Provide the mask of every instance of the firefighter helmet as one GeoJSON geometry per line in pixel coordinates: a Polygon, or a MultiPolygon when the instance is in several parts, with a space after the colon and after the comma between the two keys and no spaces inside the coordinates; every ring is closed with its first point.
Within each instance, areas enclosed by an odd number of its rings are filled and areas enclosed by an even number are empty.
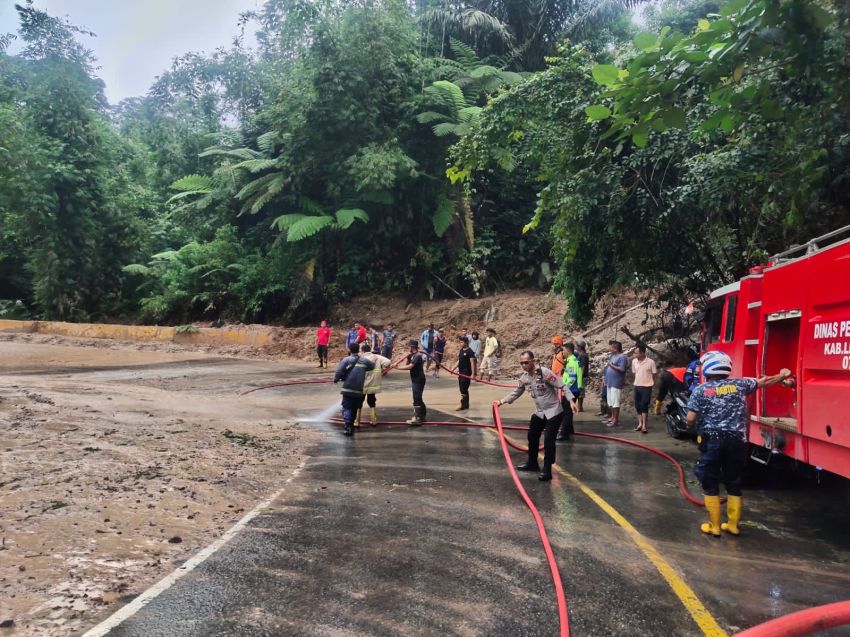
{"type": "Polygon", "coordinates": [[[700,359],[703,375],[707,377],[726,377],[730,375],[732,370],[732,359],[726,353],[718,351],[710,351],[702,355],[700,359]]]}

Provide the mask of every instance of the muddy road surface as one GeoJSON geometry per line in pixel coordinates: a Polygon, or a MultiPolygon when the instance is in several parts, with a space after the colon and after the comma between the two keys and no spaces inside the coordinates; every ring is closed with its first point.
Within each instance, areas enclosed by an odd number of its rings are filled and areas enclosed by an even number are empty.
{"type": "MultiPolygon", "coordinates": [[[[0,635],[57,635],[90,634],[131,635],[554,635],[559,628],[554,591],[537,531],[506,470],[496,434],[489,430],[441,427],[365,426],[350,441],[329,421],[338,397],[331,385],[302,385],[239,395],[241,391],[286,379],[328,376],[306,364],[213,357],[197,353],[89,349],[8,341],[0,343],[0,615],[15,622],[0,635]]],[[[850,597],[850,516],[845,481],[813,481],[763,475],[745,491],[742,537],[707,538],[697,530],[704,514],[679,495],[675,471],[666,461],[636,448],[584,438],[558,445],[558,470],[550,484],[522,477],[545,522],[564,583],[573,635],[725,635],[785,613],[850,597]]],[[[654,416],[647,436],[625,427],[615,435],[659,446],[683,461],[693,493],[693,444],[668,438],[654,416]]],[[[379,418],[401,421],[409,416],[409,385],[403,373],[392,372],[379,399],[379,418]]],[[[429,379],[425,397],[431,418],[456,420],[457,385],[452,378],[429,379]]],[[[474,385],[469,419],[490,423],[490,403],[507,390],[474,385]]],[[[590,403],[576,423],[578,430],[606,434],[590,403]]],[[[531,408],[525,396],[503,411],[508,422],[523,423],[531,408]]],[[[520,443],[524,433],[508,433],[520,443]]]]}

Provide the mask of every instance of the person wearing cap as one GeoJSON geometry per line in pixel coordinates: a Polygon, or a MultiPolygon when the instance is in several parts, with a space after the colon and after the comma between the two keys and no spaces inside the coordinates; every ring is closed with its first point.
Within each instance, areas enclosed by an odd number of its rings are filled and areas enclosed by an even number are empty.
{"type": "Polygon", "coordinates": [[[556,451],[556,435],[562,421],[563,410],[559,390],[566,396],[573,414],[577,411],[577,406],[573,395],[565,384],[562,378],[548,369],[537,364],[531,351],[526,350],[519,356],[523,372],[517,382],[517,387],[509,394],[496,403],[500,405],[513,402],[527,391],[533,400],[535,410],[530,419],[528,434],[528,457],[526,462],[517,466],[517,470],[539,472],[539,479],[544,482],[552,479],[551,466],[555,463],[556,451]],[[541,470],[538,461],[540,434],[544,434],[544,463],[541,470]]]}
{"type": "Polygon", "coordinates": [[[475,377],[477,360],[475,353],[471,349],[468,336],[464,335],[459,337],[461,344],[461,348],[458,354],[458,361],[452,370],[453,372],[457,371],[460,375],[458,377],[458,384],[461,397],[459,406],[454,410],[457,411],[469,410],[469,388],[471,383],[471,379],[475,377]]]}
{"type": "Polygon", "coordinates": [[[708,522],[702,524],[699,530],[716,538],[724,531],[736,536],[740,534],[739,524],[742,508],[742,474],[746,457],[747,428],[748,418],[747,397],[759,388],[783,382],[791,376],[791,371],[784,367],[777,375],[754,378],[731,379],[732,359],[724,352],[712,351],[704,354],[700,359],[706,382],[698,386],[689,397],[687,421],[691,425],[696,425],[698,447],[701,454],[695,468],[695,474],[702,486],[708,522]],[[727,522],[721,523],[721,507],[719,491],[721,482],[725,485],[727,496],[727,522]]]}
{"type": "Polygon", "coordinates": [[[334,376],[334,384],[343,381],[343,386],[341,391],[344,426],[344,435],[352,436],[354,432],[354,423],[358,413],[362,406],[364,399],[363,390],[367,372],[375,368],[375,363],[359,355],[359,347],[355,342],[349,345],[350,355],[340,361],[334,376]]]}
{"type": "Polygon", "coordinates": [[[484,343],[484,348],[482,361],[480,369],[480,379],[484,379],[485,373],[488,377],[488,381],[492,381],[494,376],[498,369],[498,356],[500,347],[496,336],[496,332],[494,328],[486,328],[487,336],[484,343]]]}
{"type": "Polygon", "coordinates": [[[558,375],[562,375],[564,370],[564,351],[563,353],[564,340],[562,336],[558,335],[552,338],[551,340],[554,350],[551,368],[552,372],[558,375]]]}
{"type": "Polygon", "coordinates": [[[406,422],[412,426],[420,426],[425,422],[427,414],[427,409],[423,397],[426,380],[425,364],[428,359],[427,355],[419,350],[419,344],[416,340],[412,339],[408,341],[409,354],[405,358],[406,363],[397,367],[401,370],[409,370],[411,382],[413,401],[414,416],[406,422]]]}
{"type": "MultiPolygon", "coordinates": [[[[363,390],[366,402],[370,409],[370,423],[373,428],[377,425],[376,394],[381,391],[383,371],[391,365],[391,360],[388,358],[370,351],[369,343],[365,342],[360,344],[360,352],[361,356],[373,362],[374,368],[366,373],[363,390]]],[[[357,413],[355,427],[359,427],[361,423],[362,403],[361,408],[357,413]]]]}
{"type": "Polygon", "coordinates": [[[319,360],[319,368],[328,367],[328,351],[331,334],[331,330],[326,320],[322,320],[319,328],[317,328],[316,335],[316,350],[319,360]]]}

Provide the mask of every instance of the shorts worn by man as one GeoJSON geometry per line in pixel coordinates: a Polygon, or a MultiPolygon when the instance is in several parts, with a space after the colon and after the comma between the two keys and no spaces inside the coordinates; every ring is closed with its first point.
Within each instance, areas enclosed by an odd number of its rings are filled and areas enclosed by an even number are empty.
{"type": "Polygon", "coordinates": [[[628,366],[628,359],[622,352],[622,345],[619,341],[613,340],[609,342],[609,359],[604,372],[604,384],[606,388],[607,405],[611,410],[611,418],[603,420],[608,427],[616,427],[619,423],[619,419],[622,389],[624,385],[626,371],[628,366]]]}
{"type": "Polygon", "coordinates": [[[344,435],[351,436],[354,432],[354,423],[358,412],[361,408],[364,400],[363,390],[367,372],[373,370],[376,364],[358,354],[359,346],[352,343],[349,347],[351,354],[340,362],[334,376],[334,384],[343,381],[343,386],[341,391],[344,426],[344,435]]]}
{"type": "Polygon", "coordinates": [[[698,444],[701,454],[695,468],[695,473],[702,485],[708,522],[701,525],[701,532],[717,537],[723,529],[733,535],[740,535],[738,525],[742,508],[741,478],[746,456],[746,437],[748,417],[747,397],[759,388],[779,383],[791,375],[790,370],[784,369],[778,375],[755,378],[730,379],[732,364],[731,357],[721,352],[714,351],[704,354],[701,360],[703,373],[708,380],[694,390],[688,402],[688,423],[697,424],[698,444]],[[721,516],[719,490],[721,482],[725,485],[727,494],[727,523],[719,524],[721,516]]]}
{"type": "Polygon", "coordinates": [[[528,460],[516,468],[521,471],[539,471],[539,480],[544,481],[552,480],[551,467],[555,463],[556,451],[556,435],[562,422],[563,410],[559,390],[567,397],[573,414],[577,412],[577,405],[573,395],[560,376],[553,373],[550,369],[537,365],[532,352],[524,351],[519,358],[524,371],[518,380],[516,389],[499,401],[499,405],[513,402],[527,391],[534,402],[535,412],[531,415],[528,433],[528,460]],[[542,470],[538,463],[539,440],[544,431],[544,464],[542,470]]]}
{"type": "Polygon", "coordinates": [[[647,433],[647,423],[652,391],[657,373],[655,361],[646,355],[646,345],[640,342],[636,347],[636,356],[632,359],[631,368],[634,375],[634,401],[635,409],[638,415],[638,422],[634,430],[647,433]]]}

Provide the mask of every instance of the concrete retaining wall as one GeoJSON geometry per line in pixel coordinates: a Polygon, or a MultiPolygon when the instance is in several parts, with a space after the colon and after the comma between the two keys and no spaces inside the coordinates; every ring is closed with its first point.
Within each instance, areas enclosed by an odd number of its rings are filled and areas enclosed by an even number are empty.
{"type": "Polygon", "coordinates": [[[49,334],[71,337],[108,339],[126,341],[152,341],[214,345],[239,345],[253,347],[261,347],[270,345],[276,341],[274,330],[265,326],[261,327],[244,326],[223,328],[198,328],[191,332],[178,332],[175,327],[122,325],[114,324],[94,324],[36,321],[0,320],[0,332],[30,333],[49,334]]]}

